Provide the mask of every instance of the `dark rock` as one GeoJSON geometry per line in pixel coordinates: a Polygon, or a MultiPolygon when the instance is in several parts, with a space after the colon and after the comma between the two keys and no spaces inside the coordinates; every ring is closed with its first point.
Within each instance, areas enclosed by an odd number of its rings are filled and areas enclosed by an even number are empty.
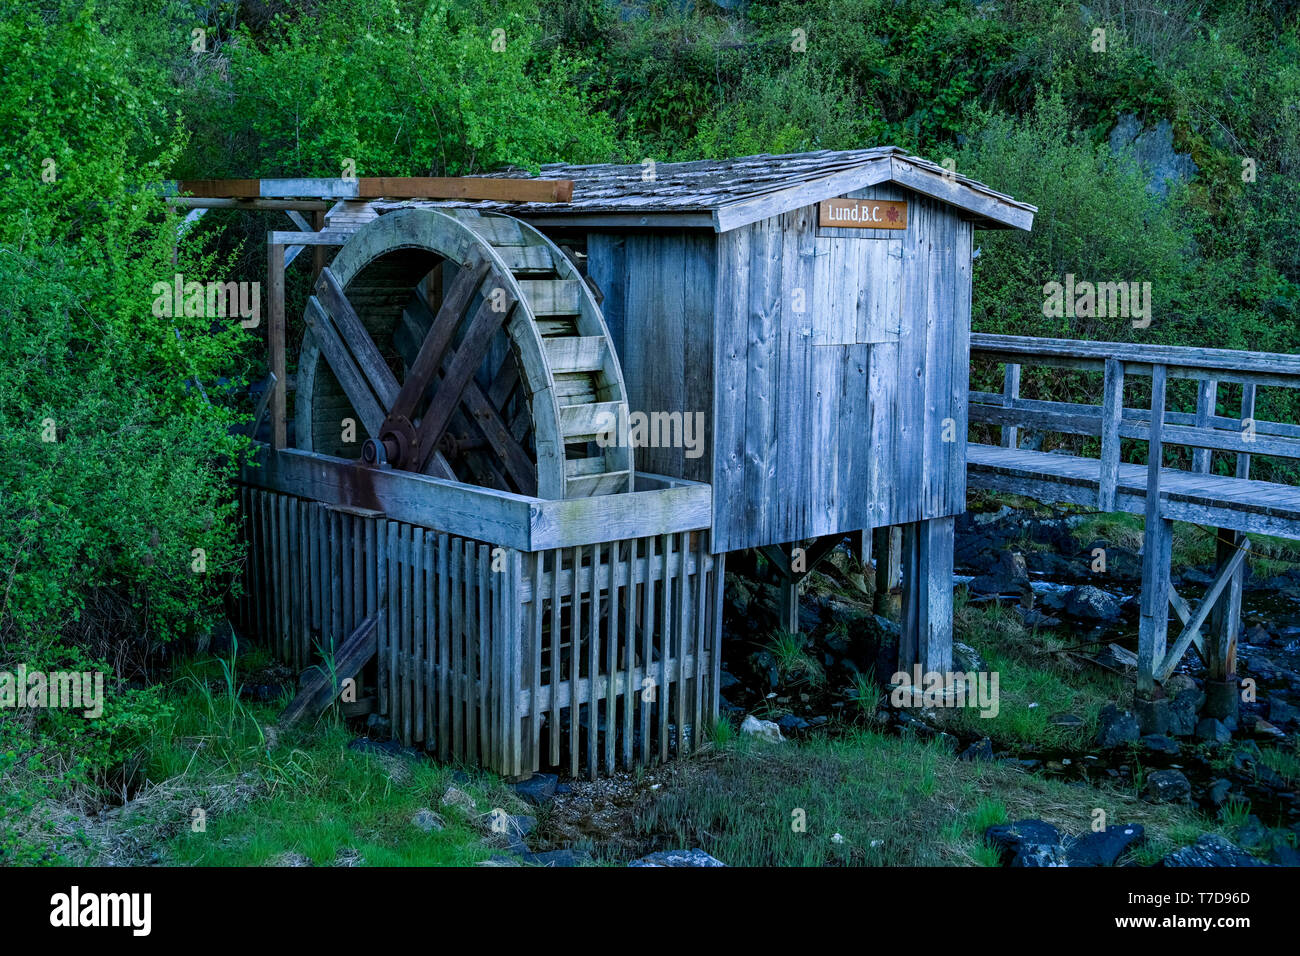
{"type": "Polygon", "coordinates": [[[1261,645],[1270,643],[1271,639],[1271,635],[1262,626],[1258,624],[1247,630],[1243,638],[1244,643],[1255,645],[1261,645]]]}
{"type": "Polygon", "coordinates": [[[1064,867],[1069,866],[1066,849],[1060,845],[1038,844],[1031,845],[1022,845],[1016,852],[1010,865],[1014,867],[1064,867]]]}
{"type": "Polygon", "coordinates": [[[1114,622],[1121,617],[1121,608],[1119,603],[1113,596],[1095,586],[1083,585],[1073,588],[1066,602],[1065,611],[1070,616],[1084,620],[1106,622],[1114,622]]]}
{"type": "Polygon", "coordinates": [[[377,737],[384,738],[392,737],[392,726],[391,721],[388,717],[382,716],[376,713],[372,713],[367,716],[366,722],[368,731],[377,737]]]}
{"type": "Polygon", "coordinates": [[[1108,704],[1100,711],[1097,742],[1099,747],[1108,749],[1136,740],[1141,736],[1137,721],[1133,715],[1126,711],[1121,712],[1114,704],[1108,704]]]}
{"type": "Polygon", "coordinates": [[[793,714],[787,714],[779,718],[776,723],[782,732],[789,733],[806,730],[810,728],[809,722],[803,718],[793,714]]]}
{"type": "Polygon", "coordinates": [[[1052,715],[1049,719],[1049,723],[1055,726],[1076,728],[1084,726],[1085,722],[1083,718],[1077,715],[1070,713],[1060,713],[1052,715]]]}
{"type": "Polygon", "coordinates": [[[718,686],[719,690],[724,692],[740,683],[738,678],[723,669],[719,671],[719,682],[718,686]]]}
{"type": "Polygon", "coordinates": [[[1000,824],[991,826],[985,830],[985,840],[998,850],[1004,861],[1015,856],[1023,849],[1037,846],[1052,847],[1060,845],[1060,834],[1054,826],[1043,821],[1031,819],[1025,819],[1009,824],[1000,824]]]}
{"type": "Polygon", "coordinates": [[[685,849],[654,852],[629,863],[629,867],[723,867],[727,865],[700,849],[685,849]]]}
{"type": "Polygon", "coordinates": [[[1267,845],[1271,839],[1271,834],[1268,828],[1264,826],[1257,816],[1250,814],[1247,819],[1237,830],[1235,835],[1237,844],[1246,849],[1254,849],[1267,845]]]}
{"type": "Polygon", "coordinates": [[[1200,739],[1216,743],[1225,743],[1231,740],[1231,733],[1221,721],[1211,717],[1207,717],[1200,720],[1196,727],[1196,736],[1200,739]]]}
{"type": "Polygon", "coordinates": [[[1270,860],[1275,864],[1288,867],[1300,867],[1300,851],[1283,841],[1278,840],[1273,843],[1270,853],[1270,860]]]}
{"type": "Polygon", "coordinates": [[[1178,754],[1181,748],[1178,742],[1167,736],[1156,734],[1151,734],[1142,737],[1141,742],[1146,749],[1159,753],[1178,754]]]}
{"type": "Polygon", "coordinates": [[[1161,770],[1152,772],[1146,780],[1145,795],[1154,802],[1184,802],[1191,798],[1191,784],[1180,770],[1161,770]]]}
{"type": "Polygon", "coordinates": [[[1025,628],[1049,628],[1058,626],[1062,623],[1061,619],[1047,614],[1036,608],[1027,608],[1017,605],[1013,608],[1020,617],[1025,628]]]}
{"type": "Polygon", "coordinates": [[[965,761],[993,761],[993,751],[990,739],[986,737],[973,743],[960,753],[959,759],[965,761]]]}
{"type": "Polygon", "coordinates": [[[1126,824],[1108,827],[1101,831],[1090,832],[1066,841],[1067,858],[1070,866],[1112,866],[1125,850],[1144,841],[1144,828],[1138,824],[1126,824]]]}
{"type": "Polygon", "coordinates": [[[1008,594],[1019,594],[1022,589],[1029,586],[1028,572],[1023,553],[1002,550],[996,552],[992,565],[985,574],[978,575],[971,581],[969,586],[972,593],[985,595],[1008,594]]]}
{"type": "Polygon", "coordinates": [[[1199,714],[1204,702],[1204,693],[1198,689],[1184,689],[1170,701],[1167,712],[1167,733],[1176,736],[1189,736],[1194,733],[1199,719],[1199,714]]]}
{"type": "Polygon", "coordinates": [[[1270,699],[1268,713],[1269,720],[1278,727],[1284,727],[1290,722],[1300,717],[1300,710],[1279,698],[1275,697],[1270,699]]]}
{"type": "Polygon", "coordinates": [[[536,773],[527,779],[511,785],[517,794],[525,801],[534,806],[542,806],[553,798],[557,790],[558,776],[553,774],[536,773]]]}
{"type": "Polygon", "coordinates": [[[1211,804],[1216,807],[1220,807],[1227,801],[1232,784],[1230,780],[1221,778],[1213,781],[1207,790],[1207,797],[1211,804]]]}
{"type": "Polygon", "coordinates": [[[980,673],[987,671],[987,665],[975,649],[966,644],[959,642],[954,642],[952,646],[952,671],[959,673],[975,672],[980,673]]]}
{"type": "Polygon", "coordinates": [[[1195,844],[1173,851],[1164,858],[1162,865],[1169,867],[1234,867],[1259,866],[1263,864],[1243,850],[1216,834],[1202,834],[1195,844]]]}
{"type": "Polygon", "coordinates": [[[441,831],[445,828],[445,822],[440,815],[427,808],[422,808],[415,813],[411,822],[418,829],[426,833],[441,831]]]}

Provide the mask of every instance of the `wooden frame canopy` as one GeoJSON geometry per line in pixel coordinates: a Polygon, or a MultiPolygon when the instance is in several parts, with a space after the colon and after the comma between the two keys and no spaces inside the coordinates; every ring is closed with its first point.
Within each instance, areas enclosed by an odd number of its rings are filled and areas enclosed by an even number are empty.
{"type": "Polygon", "coordinates": [[[363,177],[359,178],[323,178],[184,180],[175,183],[178,191],[204,197],[231,199],[375,199],[382,198],[482,200],[508,202],[569,203],[573,198],[573,180],[514,179],[475,177],[363,177]]]}

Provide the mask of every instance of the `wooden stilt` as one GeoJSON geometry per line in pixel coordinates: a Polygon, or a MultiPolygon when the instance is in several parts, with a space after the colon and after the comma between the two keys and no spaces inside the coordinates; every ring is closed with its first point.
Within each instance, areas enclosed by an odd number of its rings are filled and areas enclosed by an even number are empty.
{"type": "Polygon", "coordinates": [[[1169,576],[1172,540],[1172,522],[1162,517],[1160,497],[1160,472],[1162,457],[1162,431],[1165,408],[1166,367],[1155,364],[1152,368],[1152,397],[1151,401],[1141,603],[1138,660],[1137,691],[1140,696],[1150,697],[1154,690],[1156,668],[1165,657],[1169,608],[1169,576]]]}
{"type": "Polygon", "coordinates": [[[873,613],[898,621],[901,613],[900,599],[898,590],[902,577],[902,526],[876,528],[873,532],[875,554],[875,588],[873,604],[873,613]]]}
{"type": "Polygon", "coordinates": [[[923,671],[946,672],[951,668],[953,623],[953,564],[955,519],[951,516],[910,523],[902,527],[902,568],[903,574],[901,631],[898,666],[900,671],[909,670],[919,663],[923,671]]]}
{"type": "Polygon", "coordinates": [[[286,389],[283,385],[287,382],[285,348],[285,291],[284,280],[285,246],[275,243],[268,243],[268,347],[270,371],[281,386],[273,389],[271,400],[271,445],[278,450],[287,446],[286,389]]]}

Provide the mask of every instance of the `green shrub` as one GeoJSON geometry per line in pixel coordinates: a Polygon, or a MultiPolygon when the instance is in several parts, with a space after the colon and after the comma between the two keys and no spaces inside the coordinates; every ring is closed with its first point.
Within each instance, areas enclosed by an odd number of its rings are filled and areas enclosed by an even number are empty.
{"type": "Polygon", "coordinates": [[[142,660],[150,645],[205,626],[237,556],[229,483],[242,441],[228,433],[237,416],[225,403],[219,376],[238,376],[244,332],[235,319],[154,315],[154,285],[182,272],[190,279],[218,279],[215,262],[183,244],[173,264],[177,220],[159,198],[159,185],[184,143],[176,118],[150,94],[158,79],[95,22],[92,9],[69,3],[44,16],[31,4],[0,21],[0,62],[5,63],[5,81],[0,87],[0,165],[7,179],[0,200],[0,457],[0,645],[64,635],[120,668],[142,660]]]}

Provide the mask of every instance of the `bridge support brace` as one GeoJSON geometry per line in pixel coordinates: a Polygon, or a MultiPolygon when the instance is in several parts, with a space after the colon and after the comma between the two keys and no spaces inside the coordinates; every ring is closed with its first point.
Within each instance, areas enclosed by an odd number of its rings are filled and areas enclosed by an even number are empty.
{"type": "Polygon", "coordinates": [[[788,546],[768,545],[759,549],[777,570],[780,599],[778,613],[778,628],[789,633],[799,633],[799,591],[803,580],[843,539],[843,535],[827,535],[815,540],[805,548],[799,541],[788,546]]]}
{"type": "Polygon", "coordinates": [[[953,573],[955,517],[942,517],[907,524],[902,527],[902,611],[898,670],[909,671],[918,663],[923,672],[948,672],[951,668],[953,633],[953,573]]]}
{"type": "Polygon", "coordinates": [[[878,527],[872,532],[875,555],[875,581],[873,603],[873,613],[895,621],[899,620],[901,611],[902,547],[902,526],[878,527]]]}
{"type": "Polygon", "coordinates": [[[1209,630],[1205,642],[1205,657],[1207,669],[1206,702],[1203,710],[1204,716],[1213,717],[1231,725],[1235,724],[1239,699],[1236,663],[1237,642],[1241,627],[1241,609],[1245,567],[1241,556],[1249,546],[1245,534],[1228,529],[1218,529],[1216,536],[1216,560],[1220,574],[1228,573],[1228,580],[1211,613],[1209,630]]]}

